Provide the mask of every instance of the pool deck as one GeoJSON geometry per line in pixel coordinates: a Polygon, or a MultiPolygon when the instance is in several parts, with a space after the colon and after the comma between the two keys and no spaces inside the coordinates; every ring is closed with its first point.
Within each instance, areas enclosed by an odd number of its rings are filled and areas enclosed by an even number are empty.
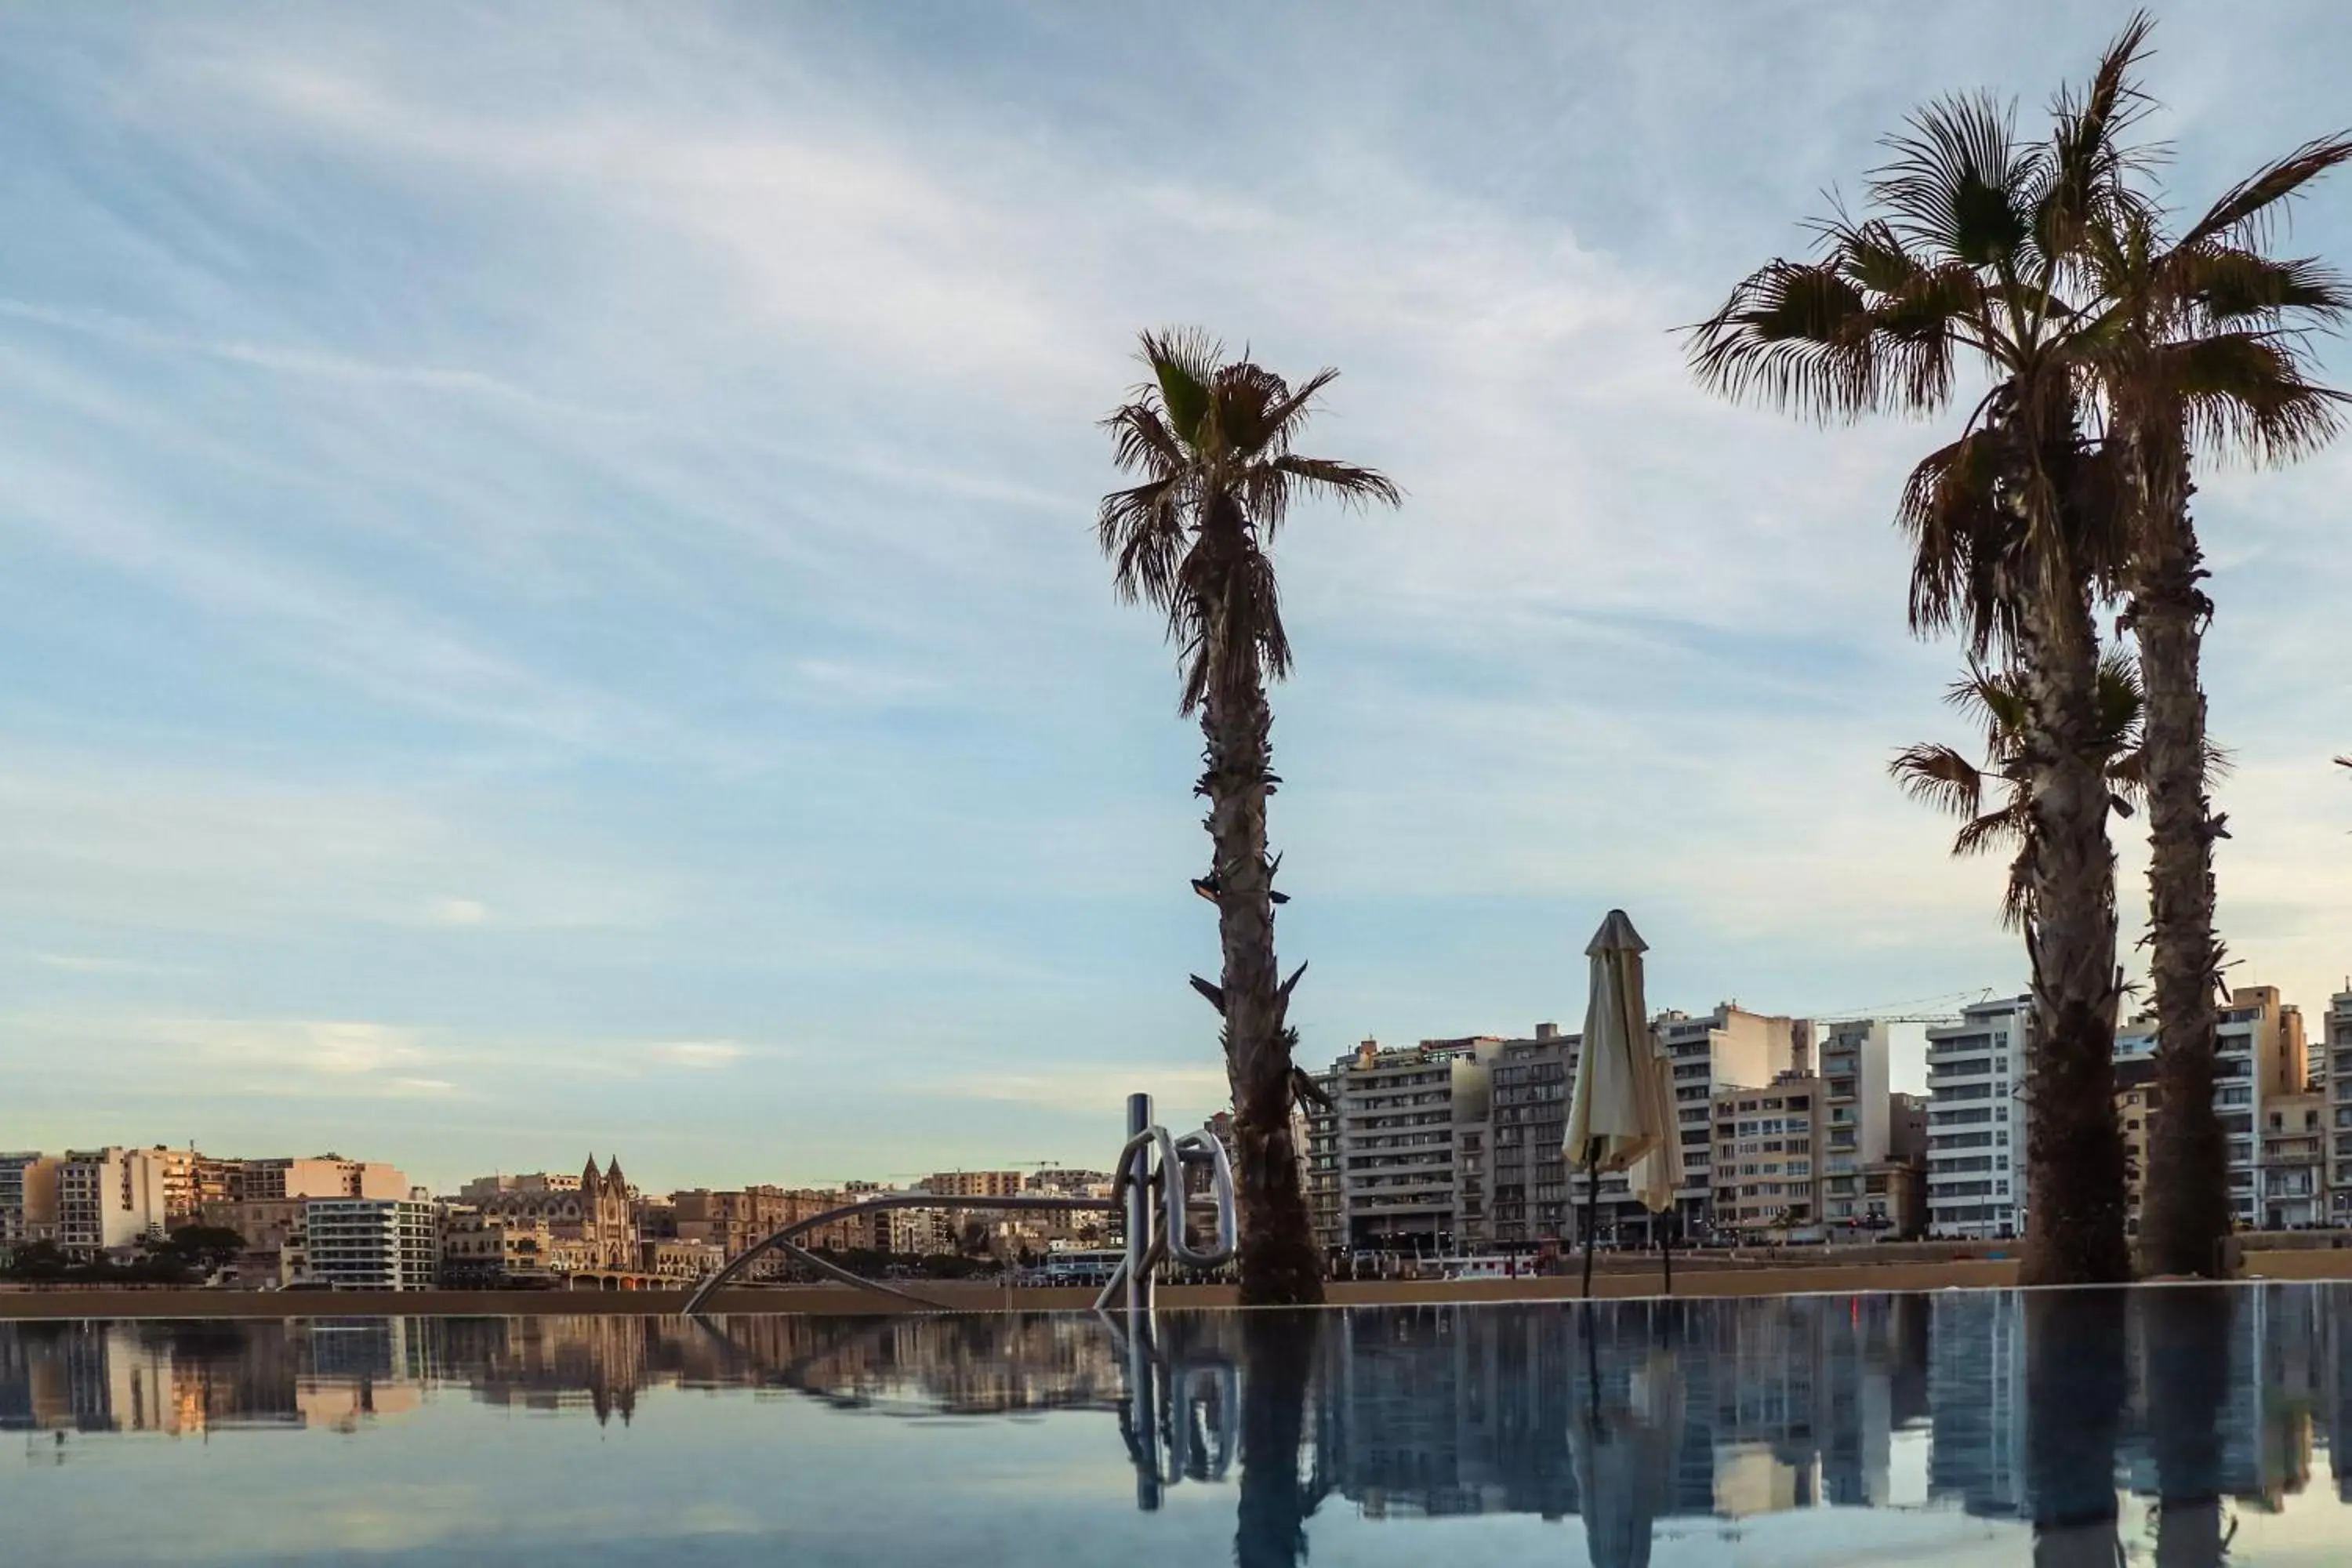
{"type": "MultiPolygon", "coordinates": [[[[378,1315],[483,1316],[677,1313],[688,1299],[685,1290],[291,1292],[191,1289],[0,1290],[0,1320],[215,1318],[283,1319],[378,1315]]],[[[1759,1263],[1701,1258],[1676,1260],[1674,1294],[1687,1299],[1914,1291],[2008,1287],[2017,1282],[2014,1258],[1859,1259],[1817,1256],[1804,1262],[1759,1263]]],[[[1570,1275],[1466,1281],[1334,1281],[1327,1289],[1334,1306],[1546,1301],[1578,1299],[1580,1279],[1570,1275]]],[[[722,1291],[711,1305],[714,1312],[869,1316],[916,1310],[903,1301],[840,1286],[744,1287],[722,1291]]],[[[974,1311],[1085,1310],[1097,1293],[1086,1288],[1005,1288],[969,1283],[903,1282],[941,1309],[974,1311]]],[[[2248,1251],[2242,1279],[2247,1281],[2352,1281],[2352,1248],[2264,1248],[2248,1251]]],[[[1593,1295],[1602,1300],[1656,1296],[1662,1286],[1654,1258],[1609,1258],[1596,1272],[1593,1295]]],[[[1232,1306],[1231,1287],[1163,1287],[1158,1299],[1163,1308],[1232,1306]]]]}

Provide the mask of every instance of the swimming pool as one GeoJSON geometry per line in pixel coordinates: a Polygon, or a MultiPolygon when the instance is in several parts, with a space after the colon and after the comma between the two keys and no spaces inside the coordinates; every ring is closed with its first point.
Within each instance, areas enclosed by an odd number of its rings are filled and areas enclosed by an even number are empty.
{"type": "Polygon", "coordinates": [[[42,1563],[461,1563],[954,1564],[1366,1563],[1722,1564],[2099,1563],[2153,1561],[2245,1563],[2337,1561],[2352,1519],[2329,1462],[2336,1435],[2352,1436],[2352,1362],[2342,1286],[2245,1286],[1559,1305],[1396,1308],[1302,1314],[1162,1313],[1147,1337],[1094,1315],[673,1319],[623,1317],[0,1323],[0,1560],[42,1563]]]}

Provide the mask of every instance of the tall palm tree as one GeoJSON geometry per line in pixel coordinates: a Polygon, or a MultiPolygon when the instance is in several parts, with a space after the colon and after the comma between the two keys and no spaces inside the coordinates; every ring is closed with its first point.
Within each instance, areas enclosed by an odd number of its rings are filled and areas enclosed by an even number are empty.
{"type": "Polygon", "coordinates": [[[1973,658],[1998,648],[2024,710],[2014,763],[2030,805],[2032,842],[2025,931],[2033,999],[2027,1232],[2021,1275],[2028,1283],[2086,1283],[2126,1279],[2125,1149],[2112,1103],[2114,1026],[2119,991],[2109,788],[2096,759],[2100,649],[2094,607],[2114,590],[2124,559],[2109,466],[2084,432],[2074,305],[2062,296],[2070,248],[2118,184],[2116,123],[2126,59],[2110,51],[2081,101],[2062,104],[2057,132],[2045,145],[2021,140],[2011,110],[1985,95],[1941,100],[1915,114],[1867,184],[1871,214],[1858,221],[1842,212],[1816,224],[1817,255],[1759,268],[1690,336],[1690,363],[1705,385],[1824,419],[1940,409],[1951,400],[1960,363],[1972,363],[1992,380],[1958,438],[1916,468],[1897,513],[1914,545],[1909,618],[1916,632],[1960,631],[1973,658]]]}
{"type": "Polygon", "coordinates": [[[1292,662],[1268,547],[1295,500],[1317,495],[1352,504],[1398,503],[1400,490],[1378,471],[1293,450],[1319,395],[1339,373],[1324,368],[1296,387],[1249,360],[1224,361],[1222,345],[1195,330],[1143,334],[1139,354],[1152,376],[1105,420],[1118,466],[1143,481],[1103,497],[1097,531],[1122,599],[1143,602],[1165,615],[1169,637],[1183,650],[1180,714],[1200,716],[1206,763],[1195,791],[1208,800],[1213,866],[1193,887],[1217,905],[1223,963],[1219,983],[1192,982],[1223,1017],[1223,1047],[1234,1106],[1239,1195],[1241,1300],[1249,1304],[1304,1304],[1321,1300],[1321,1268],[1300,1178],[1291,1115],[1302,1077],[1294,1068],[1286,1007],[1304,964],[1285,982],[1278,977],[1274,931],[1276,859],[1267,854],[1266,804],[1278,781],[1271,772],[1268,682],[1286,675],[1292,662]]]}
{"type": "MultiPolygon", "coordinates": [[[[2006,849],[2011,859],[2003,906],[2004,924],[2022,930],[2032,909],[2034,817],[2029,795],[2030,778],[2021,764],[2021,742],[2030,713],[2013,679],[1976,666],[1947,691],[1947,701],[1980,723],[1985,736],[1981,765],[1950,745],[1920,743],[1903,749],[1889,764],[1890,773],[1910,795],[1962,819],[1951,850],[1956,858],[2006,849]]],[[[2145,703],[2137,669],[2127,654],[2110,648],[2099,668],[2094,752],[2117,815],[2128,816],[2142,789],[2141,731],[2145,703]]]]}
{"type": "MultiPolygon", "coordinates": [[[[2212,1103],[2222,947],[2214,931],[2213,842],[2225,832],[2208,798],[2206,705],[2200,677],[2201,635],[2214,607],[2199,584],[2207,575],[2189,510],[2192,455],[2221,453],[2277,461],[2303,455],[2336,435],[2340,395],[2314,383],[2303,345],[2308,330],[2340,323],[2352,307],[2344,280],[2316,260],[2274,258],[2263,248],[2279,212],[2317,177],[2352,158],[2352,136],[2312,141],[2240,182],[2176,237],[2150,202],[2129,198],[2101,204],[2076,245],[2084,293],[2101,303],[2082,331],[2088,381],[2103,405],[2131,527],[2127,619],[2139,645],[2146,692],[2152,983],[2158,1031],[2158,1073],[2167,1111],[2152,1138],[2141,1240],[2144,1265],[2161,1274],[2218,1274],[2230,1222],[2225,1133],[2212,1103]]],[[[2149,24],[2137,16],[2117,46],[2135,62],[2149,24]]]]}

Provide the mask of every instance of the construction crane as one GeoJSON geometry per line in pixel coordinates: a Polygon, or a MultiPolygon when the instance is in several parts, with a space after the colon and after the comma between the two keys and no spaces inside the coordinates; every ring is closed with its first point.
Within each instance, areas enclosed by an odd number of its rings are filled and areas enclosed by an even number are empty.
{"type": "MultiPolygon", "coordinates": [[[[1892,1024],[1911,1024],[1932,1025],[1952,1022],[1961,1015],[1958,1010],[1937,1013],[1886,1013],[1869,1006],[1846,1009],[1815,1009],[1806,1015],[1815,1019],[1833,1022],[1851,1019],[1892,1024]]],[[[1913,1006],[1951,999],[1959,1001],[1963,1007],[1990,1001],[1996,994],[1993,987],[1984,987],[1975,991],[1958,992],[1892,1004],[1895,1006],[1913,1006]]]]}

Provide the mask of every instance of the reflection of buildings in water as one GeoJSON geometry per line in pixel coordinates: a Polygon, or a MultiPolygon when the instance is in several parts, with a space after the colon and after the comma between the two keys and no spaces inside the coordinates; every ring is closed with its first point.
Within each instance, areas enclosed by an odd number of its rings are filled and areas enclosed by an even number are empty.
{"type": "MultiPolygon", "coordinates": [[[[1926,1416],[1926,1316],[1916,1298],[1803,1299],[1605,1306],[1590,1316],[1602,1408],[1626,1402],[1635,1373],[1661,1345],[1670,1346],[1684,1386],[1684,1416],[1669,1500],[1674,1513],[1734,1517],[1833,1500],[1864,1503],[1885,1500],[1893,1435],[1926,1416]]],[[[1580,1510],[1570,1426],[1591,1398],[1584,1314],[1573,1308],[1517,1311],[1436,1307],[1348,1313],[1324,1342],[1316,1394],[1318,1440],[1339,1489],[1368,1514],[1524,1511],[1557,1518],[1580,1510]]]]}
{"type": "Polygon", "coordinates": [[[25,1323],[0,1326],[0,1428],[197,1436],[215,1431],[330,1426],[350,1430],[367,1418],[415,1409],[424,1395],[412,1325],[400,1321],[359,1320],[347,1323],[25,1323]]]}
{"type": "Polygon", "coordinates": [[[614,1314],[425,1321],[433,1342],[431,1360],[439,1380],[465,1384],[482,1402],[538,1411],[587,1410],[602,1424],[617,1415],[626,1424],[635,1412],[637,1393],[655,1379],[649,1344],[658,1331],[656,1321],[614,1314]]]}
{"type": "MultiPolygon", "coordinates": [[[[462,1386],[488,1403],[632,1418],[644,1389],[740,1387],[885,1414],[973,1415],[1122,1405],[1127,1376],[1113,1333],[1087,1315],[849,1319],[745,1315],[706,1325],[623,1316],[110,1324],[0,1323],[0,1429],[196,1435],[225,1428],[355,1427],[415,1408],[436,1384],[462,1386]]],[[[1603,1407],[1628,1399],[1634,1371],[1671,1343],[1683,1411],[1664,1512],[1724,1518],[1814,1505],[1885,1506],[1896,1435],[1928,1423],[1928,1498],[1977,1513],[2016,1517],[2027,1507],[2026,1456],[2032,1420],[2023,1298],[1997,1291],[1603,1305],[1590,1315],[1603,1407]]],[[[1318,1479],[1370,1515],[1515,1511],[1560,1518],[1580,1510],[1570,1427],[1590,1398],[1582,1311],[1571,1305],[1525,1309],[1421,1307],[1333,1313],[1317,1344],[1306,1427],[1318,1479]]],[[[2309,1483],[2315,1449],[2352,1430],[2352,1294],[2326,1288],[2260,1285],[2227,1290],[2227,1306],[2190,1334],[2226,1371],[2201,1468],[2217,1468],[2212,1490],[2274,1509],[2309,1483]]],[[[1243,1361],[1238,1324],[1226,1315],[1171,1313],[1160,1317],[1156,1352],[1171,1373],[1158,1406],[1209,1468],[1224,1394],[1191,1373],[1243,1361]]],[[[2157,1495],[2146,1294],[2126,1313],[2132,1386],[2116,1436],[2118,1478],[2130,1490],[2157,1495]]],[[[2336,1480],[2352,1501],[2352,1463],[2336,1480]]]]}
{"type": "MultiPolygon", "coordinates": [[[[2343,1357],[2352,1298],[2327,1287],[2254,1285],[2223,1289],[2228,1308],[2215,1318],[2209,1354],[2226,1368],[2220,1407],[2213,1418],[2217,1470],[2210,1488],[2246,1505],[2275,1510],[2308,1484],[2315,1445],[2352,1432],[2352,1386],[2343,1357]]],[[[1933,1415],[1928,1481],[1930,1500],[1957,1503],[1971,1513],[2016,1517],[2026,1510],[2025,1457],[2035,1406],[2026,1371],[2025,1299],[2009,1293],[1953,1291],[1933,1297],[1928,1401],[1933,1415]]],[[[2131,1371],[2129,1400],[2117,1438],[2118,1484],[2140,1496],[2158,1495],[2158,1475],[2150,1444],[2151,1400],[2160,1397],[2148,1360],[2148,1295],[2136,1292],[2125,1312],[2131,1371]]]]}
{"type": "MultiPolygon", "coordinates": [[[[1112,1409],[1121,1398],[1124,1374],[1108,1331],[1092,1317],[1042,1313],[1008,1316],[898,1317],[866,1321],[775,1316],[735,1318],[717,1325],[720,1352],[712,1355],[713,1335],[686,1324],[680,1348],[698,1349],[698,1380],[707,1383],[791,1389],[848,1408],[905,1408],[946,1415],[986,1415],[1061,1408],[1112,1409]]],[[[1171,1334],[1182,1334],[1186,1319],[1165,1319],[1171,1334]]]]}
{"type": "Polygon", "coordinates": [[[2022,1297],[2005,1292],[1942,1292],[1932,1298],[1929,1400],[1933,1435],[1929,1457],[1928,1493],[1931,1500],[1956,1502],[1970,1514],[2017,1517],[2026,1506],[2024,1478],[2026,1401],[2022,1297]]]}

